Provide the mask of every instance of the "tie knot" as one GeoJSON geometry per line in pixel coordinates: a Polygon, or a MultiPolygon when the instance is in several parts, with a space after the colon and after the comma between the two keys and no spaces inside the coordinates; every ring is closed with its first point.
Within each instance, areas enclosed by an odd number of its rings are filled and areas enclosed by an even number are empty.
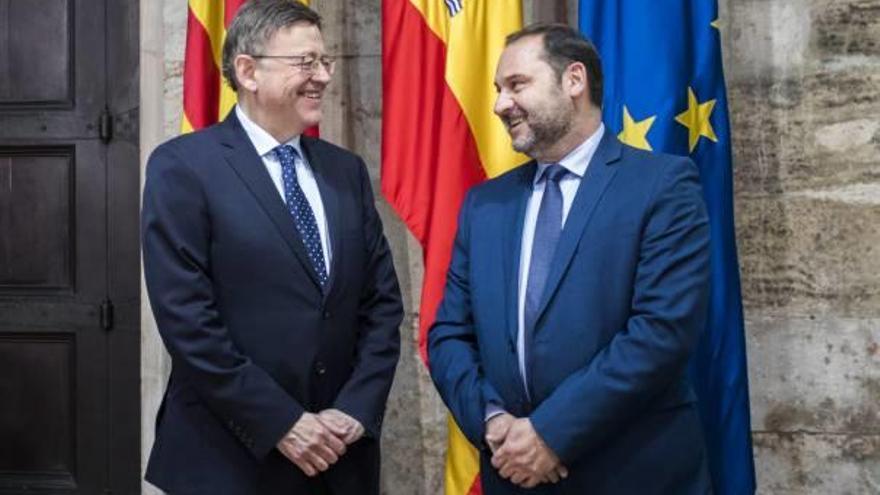
{"type": "Polygon", "coordinates": [[[299,154],[294,146],[290,145],[279,145],[273,150],[276,155],[278,159],[282,164],[287,163],[292,164],[299,154]]]}
{"type": "Polygon", "coordinates": [[[568,174],[568,170],[560,165],[558,164],[550,164],[544,171],[543,175],[546,180],[556,182],[558,183],[564,176],[568,174]]]}

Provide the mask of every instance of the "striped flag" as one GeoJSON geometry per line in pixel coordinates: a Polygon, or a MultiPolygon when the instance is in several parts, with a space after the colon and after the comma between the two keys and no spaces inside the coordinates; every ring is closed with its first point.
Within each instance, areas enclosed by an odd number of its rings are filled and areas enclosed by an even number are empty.
{"type": "MultiPolygon", "coordinates": [[[[183,114],[181,120],[181,133],[187,133],[212,125],[224,118],[236,102],[236,95],[224,81],[221,73],[222,49],[227,27],[232,20],[238,9],[246,0],[188,0],[187,30],[183,80],[183,114]]],[[[309,129],[306,134],[317,135],[317,129],[309,129]]],[[[309,5],[309,0],[300,0],[304,5],[309,5]]]]}
{"type": "MultiPolygon", "coordinates": [[[[467,188],[489,177],[496,176],[525,161],[526,157],[513,152],[509,138],[501,122],[492,112],[496,94],[493,83],[495,69],[506,35],[522,28],[522,6],[520,0],[384,0],[382,4],[383,110],[382,155],[382,192],[422,245],[425,269],[419,323],[419,351],[426,361],[426,333],[433,320],[441,298],[455,233],[458,210],[467,188]]],[[[480,493],[478,478],[478,454],[450,418],[445,484],[447,495],[480,493]]]]}

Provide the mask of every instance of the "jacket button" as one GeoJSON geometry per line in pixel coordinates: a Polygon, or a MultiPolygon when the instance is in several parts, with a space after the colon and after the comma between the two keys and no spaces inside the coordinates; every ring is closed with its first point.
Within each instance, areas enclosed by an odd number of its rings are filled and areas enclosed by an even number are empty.
{"type": "Polygon", "coordinates": [[[326,373],[326,369],[323,363],[319,361],[320,362],[317,362],[315,366],[315,370],[318,375],[323,375],[326,373]]]}
{"type": "Polygon", "coordinates": [[[323,313],[323,319],[326,320],[330,319],[331,317],[332,316],[330,311],[329,310],[325,310],[323,313]]]}

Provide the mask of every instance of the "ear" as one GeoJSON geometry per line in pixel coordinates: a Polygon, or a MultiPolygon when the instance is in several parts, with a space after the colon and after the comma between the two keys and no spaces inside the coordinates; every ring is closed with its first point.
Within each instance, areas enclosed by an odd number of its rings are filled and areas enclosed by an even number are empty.
{"type": "Polygon", "coordinates": [[[563,84],[569,95],[573,98],[577,98],[583,95],[587,94],[589,83],[585,66],[580,62],[572,62],[566,69],[563,75],[563,84]]]}
{"type": "Polygon", "coordinates": [[[233,63],[236,78],[239,88],[252,92],[256,92],[258,85],[256,77],[256,67],[257,61],[248,55],[240,54],[234,58],[233,63]]]}

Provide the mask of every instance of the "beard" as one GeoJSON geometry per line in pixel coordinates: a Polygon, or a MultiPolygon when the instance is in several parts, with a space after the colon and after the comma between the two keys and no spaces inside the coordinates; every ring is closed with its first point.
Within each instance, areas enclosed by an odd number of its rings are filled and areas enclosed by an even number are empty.
{"type": "Polygon", "coordinates": [[[540,156],[543,150],[550,148],[571,130],[574,118],[574,108],[563,100],[559,99],[552,105],[548,105],[530,112],[518,111],[505,118],[506,122],[519,118],[523,119],[523,124],[527,125],[527,131],[517,138],[512,138],[512,147],[518,152],[523,153],[533,158],[540,156]]]}

